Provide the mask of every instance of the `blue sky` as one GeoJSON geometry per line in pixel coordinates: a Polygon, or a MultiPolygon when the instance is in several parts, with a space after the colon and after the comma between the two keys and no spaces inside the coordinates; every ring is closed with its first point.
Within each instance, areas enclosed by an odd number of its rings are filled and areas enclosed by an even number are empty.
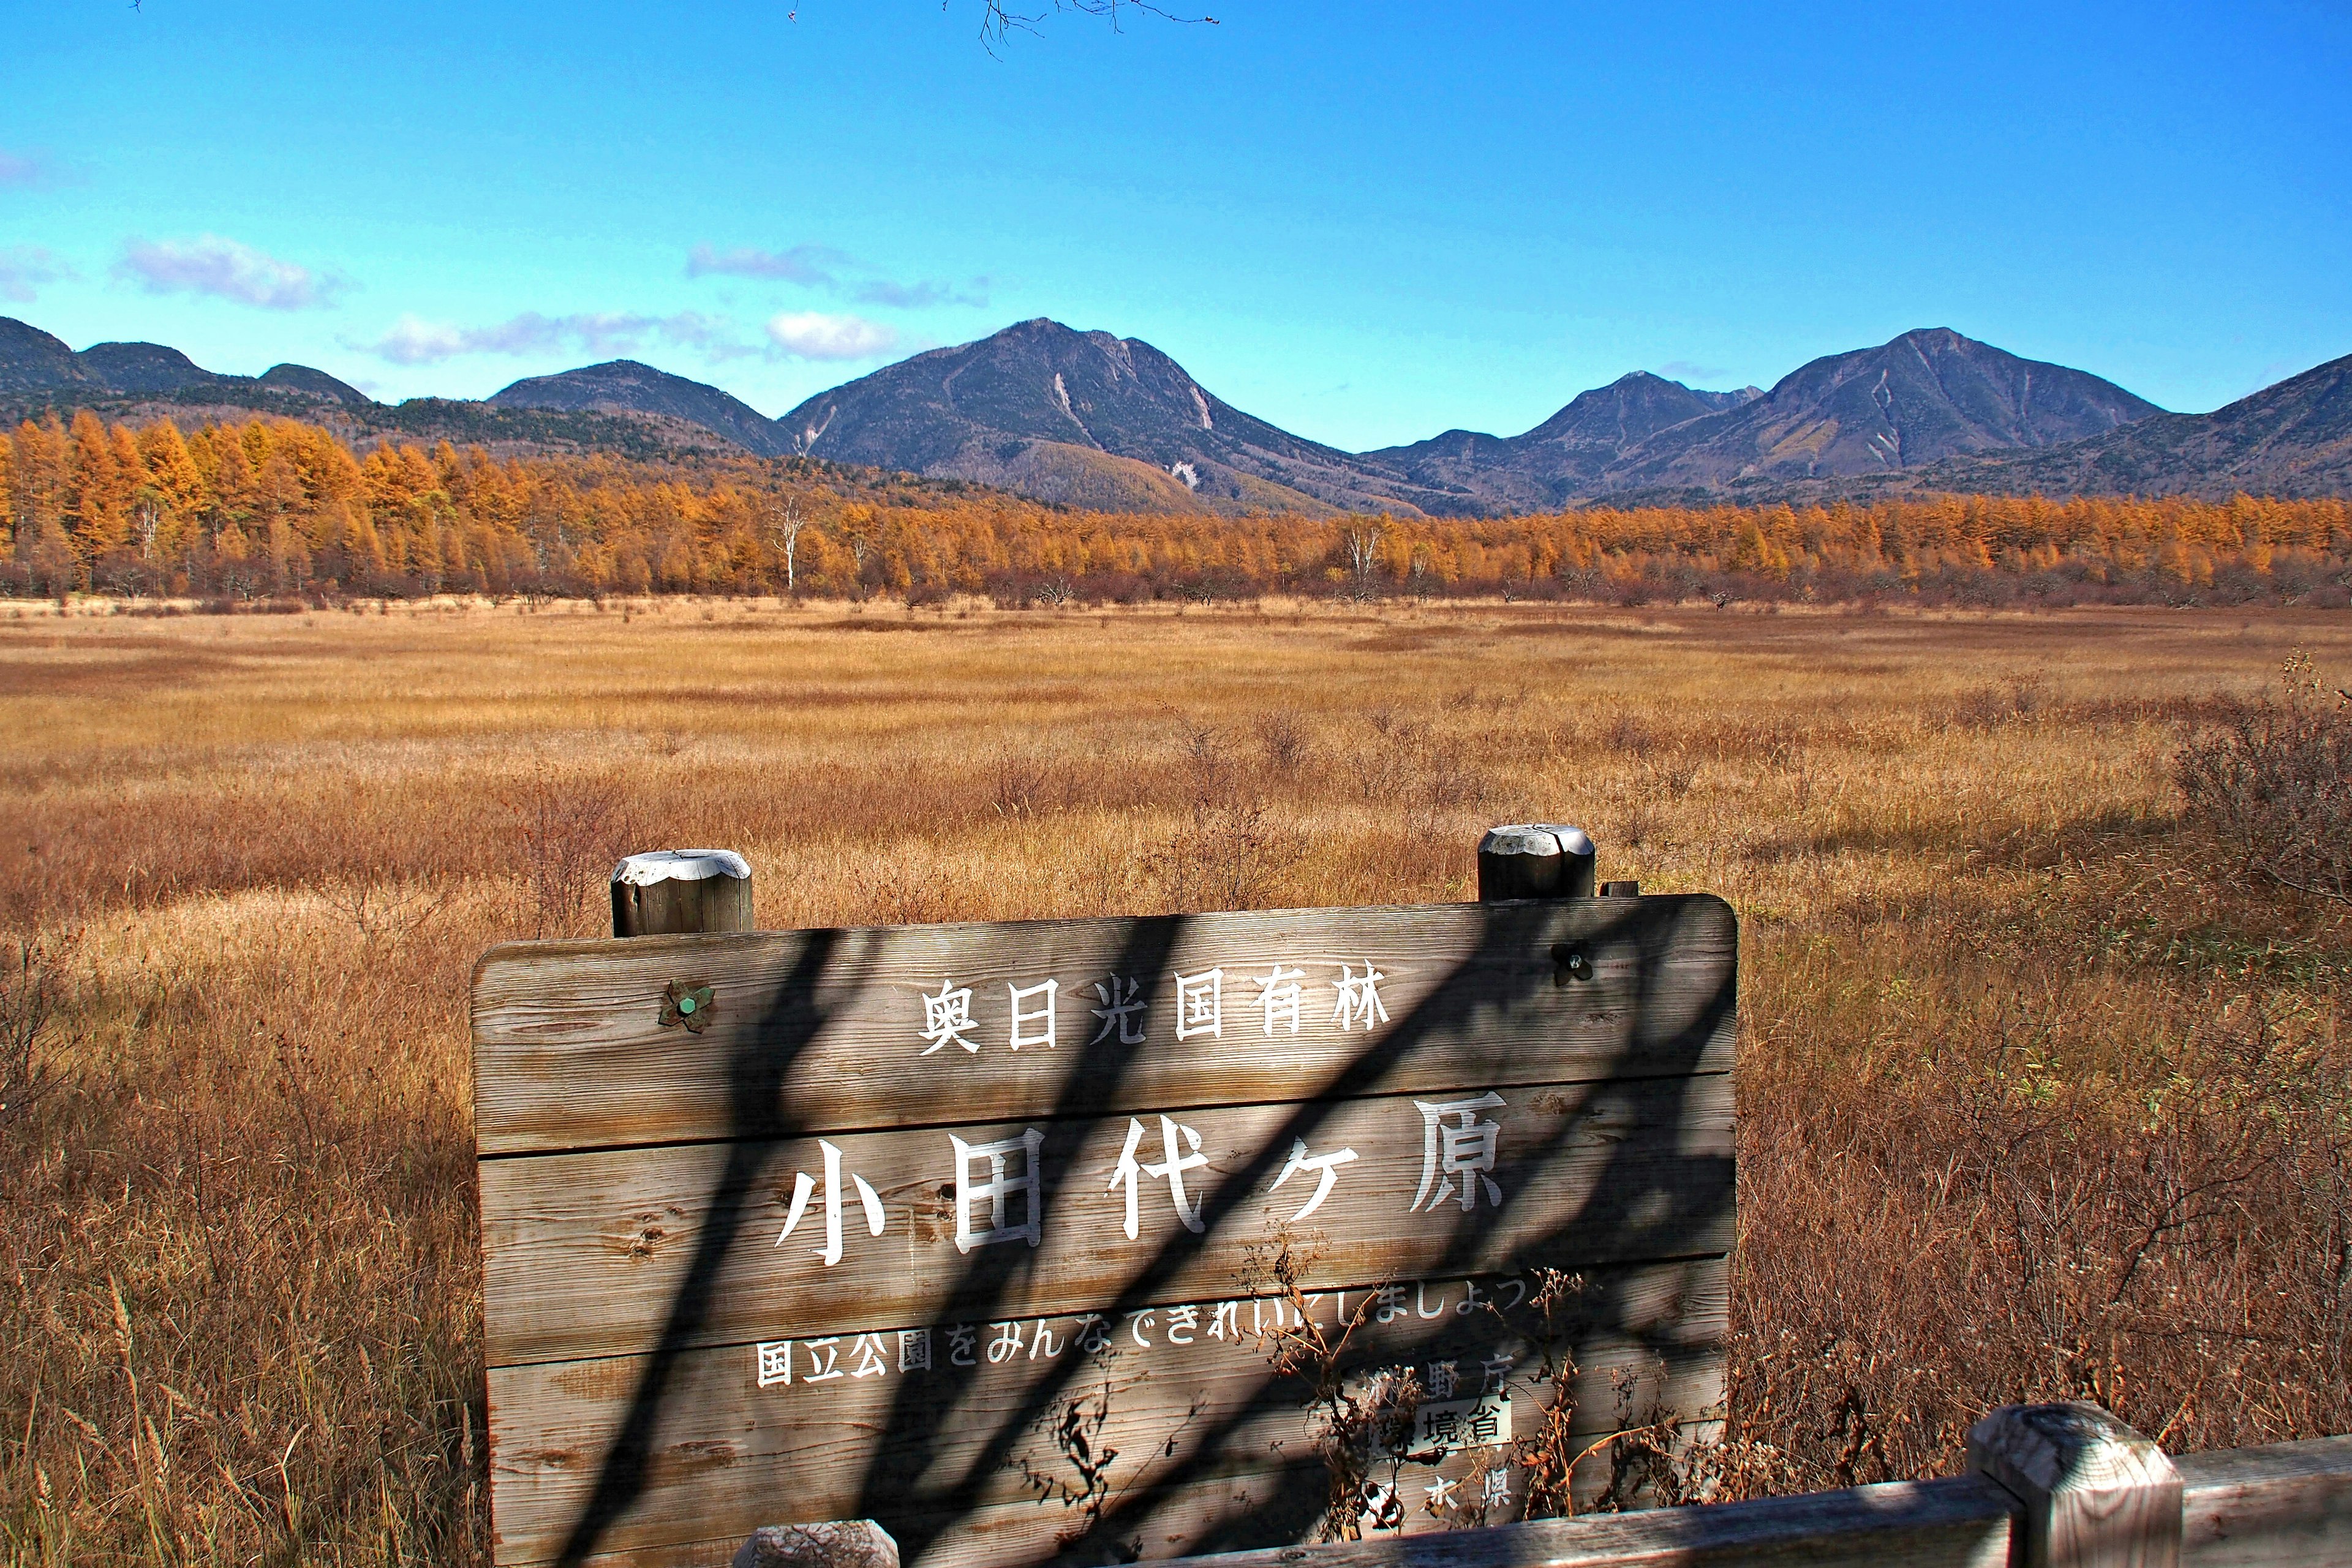
{"type": "Polygon", "coordinates": [[[455,5],[57,0],[16,7],[0,68],[0,307],[80,346],[112,337],[170,342],[213,370],[253,374],[281,359],[314,364],[383,395],[484,395],[516,377],[625,354],[727,387],[768,414],[905,353],[1041,315],[1152,342],[1231,404],[1349,449],[1414,439],[1454,425],[1516,434],[1584,388],[1642,367],[1706,385],[1768,384],[1808,359],[1934,325],[2105,375],[2170,408],[2206,409],[2352,349],[2352,0],[1950,5],[1214,4],[1217,26],[1061,15],[990,51],[974,0],[455,5]]]}

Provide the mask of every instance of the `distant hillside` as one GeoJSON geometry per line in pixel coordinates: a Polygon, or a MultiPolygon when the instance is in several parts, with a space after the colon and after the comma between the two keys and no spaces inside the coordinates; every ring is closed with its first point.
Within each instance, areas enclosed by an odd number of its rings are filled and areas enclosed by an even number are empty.
{"type": "Polygon", "coordinates": [[[178,350],[149,342],[100,342],[77,354],[62,341],[21,321],[0,316],[0,397],[20,402],[29,395],[65,394],[70,402],[196,393],[226,404],[236,404],[243,394],[263,395],[363,405],[372,402],[352,387],[320,371],[295,364],[278,364],[257,378],[222,375],[204,370],[178,350]]]}
{"type": "Polygon", "coordinates": [[[386,437],[477,444],[507,455],[606,451],[637,460],[738,449],[738,444],[691,419],[617,409],[506,407],[468,400],[419,398],[395,405],[380,405],[340,379],[310,367],[280,363],[256,378],[219,374],[201,368],[178,351],[149,342],[104,342],[77,353],[61,340],[19,321],[0,316],[0,420],[87,408],[114,420],[169,416],[184,422],[263,414],[316,421],[362,447],[386,437]]]}
{"type": "Polygon", "coordinates": [[[1581,394],[1544,423],[1518,437],[1507,438],[1458,430],[1417,444],[1367,452],[1364,460],[1397,468],[1418,483],[1458,497],[1475,510],[1556,508],[1591,493],[1612,464],[1644,440],[1663,431],[1728,408],[1738,408],[1763,395],[1756,387],[1727,393],[1699,391],[1648,373],[1636,371],[1604,387],[1581,394]]]}
{"type": "Polygon", "coordinates": [[[1748,480],[1781,480],[1873,474],[1914,468],[1951,457],[2052,446],[2111,430],[2162,411],[2148,402],[2087,373],[2021,358],[1944,329],[1908,331],[1881,347],[1817,359],[1783,379],[1760,399],[1650,436],[1606,468],[1590,494],[1664,486],[1724,487],[1748,480]]]}
{"type": "Polygon", "coordinates": [[[2044,451],[1985,461],[1936,465],[1917,476],[1922,486],[1996,493],[2181,495],[2219,500],[2239,492],[2295,498],[2352,495],[2352,356],[2345,356],[2267,388],[2206,416],[2162,414],[2113,431],[2044,451]]]}
{"type": "Polygon", "coordinates": [[[1180,364],[1148,343],[1039,319],[1023,322],[973,343],[924,353],[803,402],[780,420],[799,451],[933,476],[973,478],[1021,469],[1047,483],[1063,482],[1075,453],[1094,453],[1143,463],[1183,485],[1197,500],[1222,508],[1421,510],[1421,502],[1447,500],[1334,448],[1302,439],[1233,407],[1202,387],[1180,364]]]}
{"type": "Polygon", "coordinates": [[[627,360],[618,360],[549,375],[517,380],[487,400],[494,405],[572,411],[631,412],[677,418],[716,432],[752,454],[768,457],[793,455],[793,445],[781,427],[744,403],[717,388],[627,360]]]}

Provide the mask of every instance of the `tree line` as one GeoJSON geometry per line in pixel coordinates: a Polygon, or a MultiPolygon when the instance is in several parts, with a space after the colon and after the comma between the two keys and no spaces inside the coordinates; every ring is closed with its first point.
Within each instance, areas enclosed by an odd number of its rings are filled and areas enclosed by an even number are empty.
{"type": "Polygon", "coordinates": [[[1280,594],[1343,597],[1492,595],[1633,603],[1707,599],[1912,600],[1977,604],[2120,602],[2352,604],[2352,504],[2341,500],[1916,497],[1805,507],[1603,508],[1496,519],[1087,512],[971,487],[791,459],[706,457],[647,462],[602,455],[497,457],[482,448],[389,441],[358,451],[324,427],[280,417],[213,423],[185,433],[169,419],[134,426],[84,412],[21,424],[0,443],[0,595],[62,596],[76,593],[255,601],[468,594],[542,597],[677,593],[893,596],[919,605],[970,594],[1008,604],[1226,599],[1280,594]]]}

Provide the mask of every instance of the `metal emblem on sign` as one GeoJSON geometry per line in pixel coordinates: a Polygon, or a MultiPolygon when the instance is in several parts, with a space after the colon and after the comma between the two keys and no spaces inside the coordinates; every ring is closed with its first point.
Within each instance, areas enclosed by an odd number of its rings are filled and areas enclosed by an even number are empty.
{"type": "Polygon", "coordinates": [[[666,988],[659,1023],[663,1027],[682,1026],[691,1033],[700,1034],[706,1028],[715,1006],[713,987],[707,985],[690,987],[684,982],[672,981],[666,988]]]}

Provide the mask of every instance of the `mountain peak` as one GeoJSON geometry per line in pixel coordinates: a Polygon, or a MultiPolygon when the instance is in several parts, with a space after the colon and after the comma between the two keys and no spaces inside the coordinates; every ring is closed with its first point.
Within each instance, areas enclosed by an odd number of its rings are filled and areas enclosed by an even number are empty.
{"type": "Polygon", "coordinates": [[[629,359],[616,359],[558,374],[519,379],[486,400],[493,405],[548,409],[568,412],[633,412],[676,417],[705,427],[761,456],[785,456],[794,448],[779,426],[723,390],[629,359]]]}
{"type": "Polygon", "coordinates": [[[2055,445],[2097,435],[2160,412],[2157,406],[2101,378],[2063,366],[2022,359],[1944,327],[1908,330],[1878,347],[1820,357],[1789,374],[1756,401],[1652,438],[1628,453],[1601,478],[1610,489],[1713,486],[1741,480],[1855,477],[1912,468],[1949,458],[2055,445]]]}
{"type": "Polygon", "coordinates": [[[1176,361],[1147,342],[1105,331],[1082,331],[1043,316],[1020,321],[969,344],[926,353],[810,398],[782,417],[797,450],[837,460],[993,483],[1045,484],[1057,499],[1075,494],[1151,494],[1171,479],[1180,483],[1175,500],[1232,509],[1415,508],[1386,475],[1371,472],[1344,453],[1290,435],[1211,395],[1176,361]]]}

